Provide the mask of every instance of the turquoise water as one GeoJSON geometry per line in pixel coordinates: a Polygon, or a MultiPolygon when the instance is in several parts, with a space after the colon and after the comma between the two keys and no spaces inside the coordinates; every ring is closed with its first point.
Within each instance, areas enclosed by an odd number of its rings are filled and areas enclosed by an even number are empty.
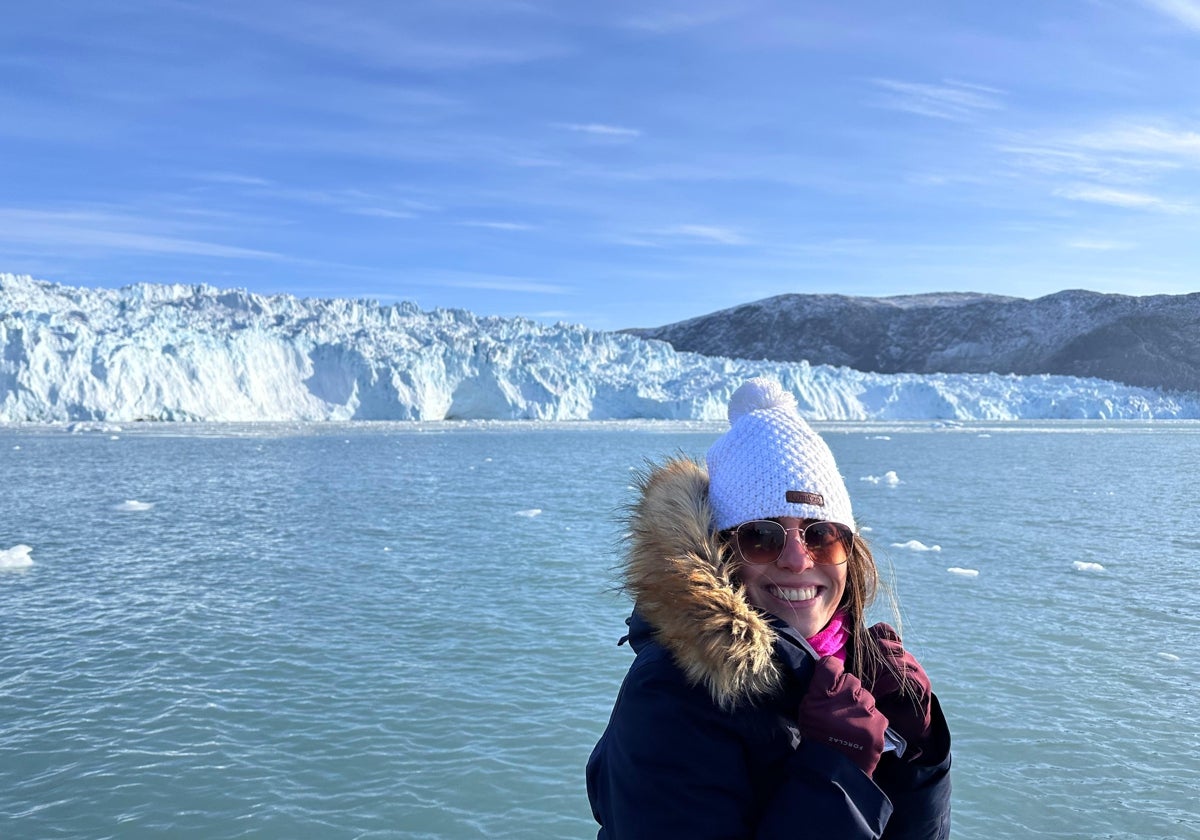
{"type": "MultiPolygon", "coordinates": [[[[6,838],[203,837],[585,838],[593,835],[582,770],[631,655],[616,646],[628,605],[613,589],[618,506],[629,500],[630,473],[647,457],[703,452],[719,428],[703,424],[387,425],[318,427],[151,426],[70,434],[62,429],[0,428],[0,552],[29,544],[33,566],[0,570],[0,835],[6,838]]],[[[1200,459],[1200,424],[1040,424],[997,426],[843,425],[822,427],[848,480],[855,509],[898,591],[907,639],[931,674],[955,732],[955,837],[1200,838],[1199,597],[1200,528],[1193,513],[1200,459]]]]}

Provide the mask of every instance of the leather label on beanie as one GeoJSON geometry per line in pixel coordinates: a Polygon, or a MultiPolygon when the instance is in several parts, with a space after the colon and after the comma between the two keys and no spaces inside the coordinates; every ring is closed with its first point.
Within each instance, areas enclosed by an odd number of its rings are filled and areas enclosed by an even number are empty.
{"type": "Polygon", "coordinates": [[[788,490],[785,494],[786,501],[789,503],[810,505],[812,506],[823,507],[825,504],[824,498],[822,494],[804,491],[788,490]]]}

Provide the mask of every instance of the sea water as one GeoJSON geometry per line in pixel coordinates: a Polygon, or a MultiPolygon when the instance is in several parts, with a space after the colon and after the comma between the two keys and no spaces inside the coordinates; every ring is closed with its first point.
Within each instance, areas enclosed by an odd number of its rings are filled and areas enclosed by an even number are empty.
{"type": "MultiPolygon", "coordinates": [[[[0,836],[7,838],[193,837],[198,838],[583,838],[594,836],[582,772],[632,654],[617,645],[630,604],[615,588],[622,506],[644,461],[681,453],[700,457],[721,429],[713,424],[178,426],[0,429],[0,836]]],[[[849,485],[859,519],[899,600],[905,640],[926,665],[954,734],[954,838],[1200,838],[1200,595],[1197,477],[1200,473],[1200,423],[979,425],[878,424],[822,426],[849,485]]]]}

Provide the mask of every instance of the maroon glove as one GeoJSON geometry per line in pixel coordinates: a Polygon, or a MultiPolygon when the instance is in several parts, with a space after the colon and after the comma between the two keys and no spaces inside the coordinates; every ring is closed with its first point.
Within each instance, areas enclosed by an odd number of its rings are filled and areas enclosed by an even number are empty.
{"type": "Polygon", "coordinates": [[[931,730],[931,686],[927,675],[915,658],[903,648],[900,638],[888,624],[880,623],[869,628],[869,633],[876,643],[885,660],[892,668],[881,668],[870,685],[870,691],[875,696],[878,710],[884,714],[892,728],[906,739],[908,747],[904,757],[912,761],[919,757],[927,744],[931,730]]]}
{"type": "Polygon", "coordinates": [[[854,675],[845,671],[842,662],[830,655],[818,661],[810,683],[799,709],[799,725],[804,736],[831,747],[847,756],[866,774],[871,775],[879,761],[884,745],[884,732],[889,722],[875,709],[875,700],[854,675]]]}

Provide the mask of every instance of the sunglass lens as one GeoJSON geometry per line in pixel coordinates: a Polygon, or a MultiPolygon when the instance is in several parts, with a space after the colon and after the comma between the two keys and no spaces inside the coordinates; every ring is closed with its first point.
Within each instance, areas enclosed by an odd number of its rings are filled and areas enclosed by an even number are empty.
{"type": "Polygon", "coordinates": [[[780,556],[786,541],[786,530],[778,523],[764,520],[744,523],[736,529],[736,537],[740,554],[748,562],[755,564],[767,564],[773,562],[780,556]]]}
{"type": "Polygon", "coordinates": [[[842,540],[843,534],[839,526],[831,522],[816,522],[808,526],[804,533],[805,544],[811,551],[829,547],[842,540]]]}
{"type": "Polygon", "coordinates": [[[849,531],[839,524],[831,522],[818,522],[810,524],[804,533],[805,545],[813,556],[815,562],[822,563],[840,563],[845,559],[842,553],[837,551],[839,544],[844,550],[848,550],[849,531]]]}

